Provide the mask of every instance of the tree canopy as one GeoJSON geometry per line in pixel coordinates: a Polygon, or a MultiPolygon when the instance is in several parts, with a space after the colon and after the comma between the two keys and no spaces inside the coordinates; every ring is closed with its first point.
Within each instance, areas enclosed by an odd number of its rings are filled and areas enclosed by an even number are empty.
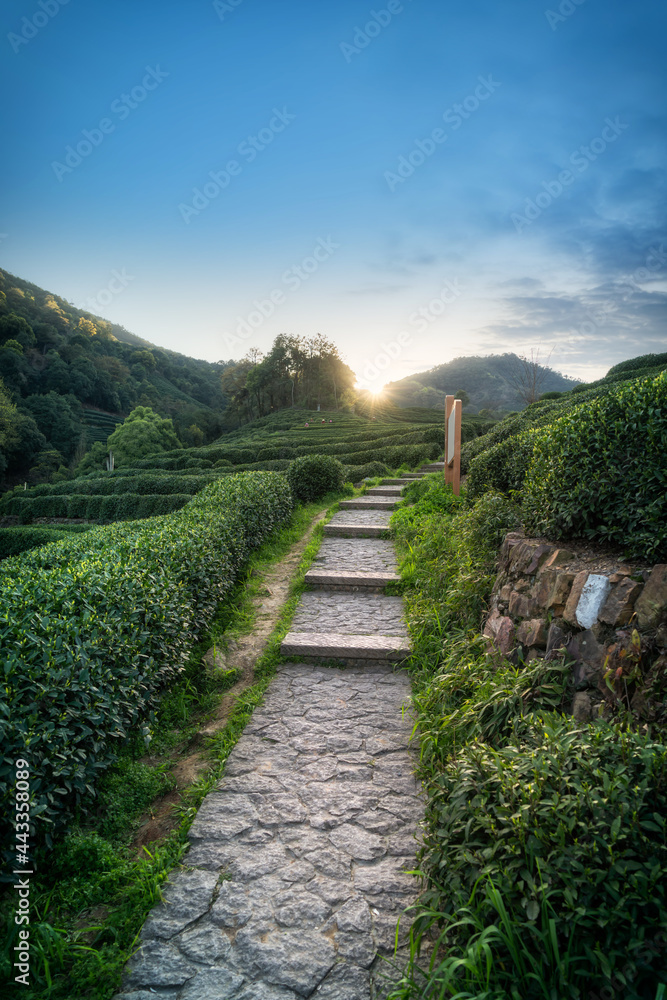
{"type": "Polygon", "coordinates": [[[175,432],[172,420],[162,418],[149,407],[140,406],[135,408],[124,421],[108,438],[107,443],[108,449],[113,451],[116,465],[131,465],[133,461],[154,454],[180,448],[181,444],[175,432]]]}

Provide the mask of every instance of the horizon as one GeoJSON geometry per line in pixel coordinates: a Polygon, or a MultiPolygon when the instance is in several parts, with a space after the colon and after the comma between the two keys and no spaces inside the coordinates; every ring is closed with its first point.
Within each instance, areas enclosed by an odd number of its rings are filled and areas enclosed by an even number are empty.
{"type": "Polygon", "coordinates": [[[3,131],[13,155],[4,160],[0,234],[2,268],[163,348],[211,362],[243,357],[253,347],[265,352],[278,334],[324,335],[336,344],[362,384],[371,390],[462,357],[541,351],[549,368],[589,382],[623,359],[664,349],[667,308],[667,241],[664,223],[664,63],[661,43],[667,12],[646,0],[633,6],[565,0],[545,9],[521,0],[508,11],[482,0],[462,10],[443,8],[436,0],[388,0],[372,5],[346,0],[326,11],[299,0],[279,9],[265,0],[216,0],[186,8],[183,2],[78,6],[64,0],[9,1],[2,12],[7,55],[1,71],[6,94],[3,131]]]}

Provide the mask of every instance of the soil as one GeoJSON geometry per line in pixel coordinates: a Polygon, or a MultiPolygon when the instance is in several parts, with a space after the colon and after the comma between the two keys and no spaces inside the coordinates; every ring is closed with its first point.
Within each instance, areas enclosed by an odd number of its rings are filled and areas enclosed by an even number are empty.
{"type": "Polygon", "coordinates": [[[226,693],[213,713],[196,735],[183,749],[188,754],[176,757],[170,770],[176,782],[177,788],[156,800],[140,819],[140,825],[131,843],[131,849],[140,856],[144,846],[164,838],[178,823],[177,808],[181,800],[181,792],[192,784],[211,766],[204,752],[205,741],[223,729],[239,696],[254,683],[254,666],[265,650],[268,640],[276,625],[281,611],[288,597],[291,582],[317,524],[326,517],[323,511],[313,521],[304,535],[290,550],[286,556],[263,573],[263,585],[253,601],[256,612],[255,622],[251,633],[227,644],[227,650],[223,653],[219,650],[210,649],[203,660],[210,668],[239,669],[240,677],[236,684],[226,693]]]}

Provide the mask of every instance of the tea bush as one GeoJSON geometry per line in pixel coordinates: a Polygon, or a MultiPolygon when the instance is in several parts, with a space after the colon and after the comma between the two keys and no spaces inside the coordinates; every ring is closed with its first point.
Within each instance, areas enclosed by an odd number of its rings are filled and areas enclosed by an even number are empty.
{"type": "Polygon", "coordinates": [[[16,555],[34,548],[66,537],[65,533],[45,527],[21,526],[0,529],[0,559],[16,555]]]}
{"type": "Polygon", "coordinates": [[[343,465],[336,459],[330,456],[322,455],[299,457],[292,462],[287,471],[287,478],[294,497],[301,502],[310,502],[320,499],[328,493],[341,490],[345,479],[345,471],[343,465]]]}
{"type": "Polygon", "coordinates": [[[230,590],[250,551],[291,518],[293,506],[289,487],[283,476],[267,473],[245,473],[211,483],[179,512],[141,522],[119,523],[67,538],[2,562],[0,576],[3,599],[0,609],[0,658],[5,669],[0,699],[0,793],[4,819],[10,808],[16,758],[28,759],[31,773],[31,810],[41,841],[66,820],[83,796],[94,791],[97,777],[114,758],[114,746],[134,728],[144,725],[157,694],[182,667],[193,643],[209,623],[220,600],[230,590]]]}
{"type": "Polygon", "coordinates": [[[492,446],[473,458],[469,463],[466,487],[469,496],[473,498],[480,496],[489,489],[507,493],[521,490],[531,461],[536,431],[531,429],[492,446]]]}
{"type": "Polygon", "coordinates": [[[624,549],[629,556],[659,562],[667,556],[667,371],[655,378],[639,379],[616,387],[562,416],[534,438],[534,450],[524,488],[523,512],[527,529],[559,538],[584,537],[624,549]]]}

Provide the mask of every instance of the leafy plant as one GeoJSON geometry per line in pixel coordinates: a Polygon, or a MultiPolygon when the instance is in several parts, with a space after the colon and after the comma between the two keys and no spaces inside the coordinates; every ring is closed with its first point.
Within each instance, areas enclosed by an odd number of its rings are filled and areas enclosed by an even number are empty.
{"type": "Polygon", "coordinates": [[[345,477],[345,471],[341,463],[331,456],[324,455],[302,456],[292,462],[287,471],[287,478],[294,497],[301,502],[311,502],[324,497],[327,493],[340,491],[343,485],[345,477]]]}

